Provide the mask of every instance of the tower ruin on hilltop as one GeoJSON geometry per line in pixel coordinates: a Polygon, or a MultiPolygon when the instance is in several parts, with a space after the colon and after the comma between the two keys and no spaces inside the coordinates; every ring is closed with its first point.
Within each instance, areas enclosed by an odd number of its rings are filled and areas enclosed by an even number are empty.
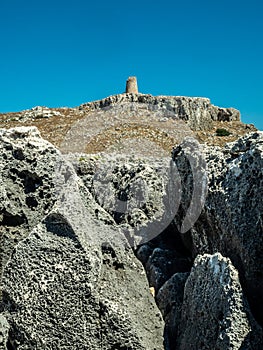
{"type": "Polygon", "coordinates": [[[129,77],[126,82],[126,93],[131,93],[138,94],[138,90],[137,79],[134,75],[133,77],[129,77]]]}

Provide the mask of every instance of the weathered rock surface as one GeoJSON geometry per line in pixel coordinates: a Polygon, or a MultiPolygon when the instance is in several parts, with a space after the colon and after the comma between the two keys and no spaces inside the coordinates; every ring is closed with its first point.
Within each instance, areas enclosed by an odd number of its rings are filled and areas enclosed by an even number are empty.
{"type": "Polygon", "coordinates": [[[182,312],[177,343],[176,347],[172,347],[172,349],[184,350],[194,349],[198,350],[205,349],[216,349],[220,350],[237,349],[262,349],[262,330],[257,325],[251,314],[243,295],[237,271],[233,266],[230,260],[223,257],[219,252],[213,255],[206,254],[197,257],[189,277],[185,285],[182,312]]]}
{"type": "Polygon", "coordinates": [[[211,128],[211,120],[226,121],[235,121],[240,120],[240,115],[239,111],[233,108],[223,108],[217,107],[211,104],[208,98],[177,96],[154,96],[147,94],[120,94],[111,96],[102,100],[96,101],[81,105],[79,109],[94,109],[111,108],[115,106],[120,105],[124,108],[132,103],[135,107],[136,104],[141,109],[150,110],[154,112],[159,112],[159,114],[166,118],[181,119],[187,121],[190,127],[194,130],[205,130],[211,128]]]}
{"type": "MultiPolygon", "coordinates": [[[[18,128],[0,131],[1,241],[1,279],[2,301],[0,319],[0,349],[127,349],[163,349],[170,350],[193,349],[225,349],[258,350],[263,348],[262,331],[257,322],[263,324],[262,230],[263,133],[253,133],[222,149],[208,146],[199,147],[197,141],[187,140],[173,151],[173,161],[167,157],[149,158],[130,155],[87,154],[77,153],[64,156],[49,143],[41,138],[36,128],[18,128]],[[165,323],[163,346],[163,322],[149,287],[162,313],[165,323]],[[192,260],[199,255],[190,274],[192,260]],[[145,270],[134,255],[142,262],[145,270]]],[[[238,118],[236,110],[218,109],[205,100],[144,95],[122,94],[82,108],[101,115],[107,113],[114,118],[102,122],[102,134],[106,123],[129,113],[135,116],[141,107],[138,118],[147,110],[151,118],[181,118],[188,121],[188,131],[191,122],[204,124],[204,120],[238,118]]],[[[73,145],[74,133],[64,142],[62,149],[68,152],[73,145]]],[[[86,130],[80,122],[76,131],[86,130]]],[[[85,144],[85,139],[80,138],[77,145],[85,144]]],[[[180,137],[188,136],[184,129],[180,137]]]]}
{"type": "MultiPolygon", "coordinates": [[[[222,149],[214,147],[204,147],[203,156],[206,162],[206,170],[208,181],[208,191],[201,216],[192,229],[182,235],[182,238],[194,257],[198,254],[221,252],[224,256],[229,257],[239,272],[242,284],[248,297],[249,302],[258,321],[263,325],[263,276],[262,272],[263,258],[263,226],[262,222],[263,204],[262,190],[263,186],[263,132],[256,132],[244,137],[222,149]]],[[[182,199],[182,204],[178,212],[183,218],[192,200],[191,184],[193,175],[186,156],[187,150],[178,150],[174,158],[177,166],[184,175],[184,189],[182,199]]],[[[178,215],[175,221],[180,222],[181,220],[178,215]]]]}
{"type": "Polygon", "coordinates": [[[163,349],[163,322],[153,298],[150,293],[145,273],[142,266],[135,257],[123,233],[117,229],[108,225],[113,223],[110,217],[94,200],[72,167],[52,145],[42,139],[35,128],[23,128],[7,131],[1,130],[1,143],[3,150],[7,150],[6,167],[2,171],[3,198],[1,211],[3,215],[2,229],[8,224],[13,228],[18,215],[25,217],[25,222],[14,227],[22,233],[14,243],[11,232],[7,226],[3,241],[10,239],[11,243],[3,247],[1,252],[6,257],[3,261],[1,282],[2,290],[2,312],[0,320],[0,349],[120,349],[163,349]],[[36,175],[32,179],[40,178],[42,182],[27,181],[18,176],[10,178],[10,168],[18,169],[18,174],[24,169],[36,175]],[[27,192],[37,200],[38,215],[32,215],[33,209],[26,204],[27,192]],[[39,196],[39,192],[45,189],[52,197],[39,196]],[[12,195],[5,194],[8,189],[12,195]],[[5,218],[8,211],[8,223],[5,218]]]}
{"type": "Polygon", "coordinates": [[[47,214],[52,207],[55,200],[55,188],[53,179],[53,175],[57,160],[58,152],[51,144],[41,138],[36,128],[29,128],[22,127],[14,129],[7,130],[1,129],[0,134],[0,225],[1,234],[0,241],[1,269],[9,257],[15,245],[28,234],[33,227],[47,214]]]}
{"type": "Polygon", "coordinates": [[[6,345],[8,341],[9,330],[10,326],[7,321],[5,317],[2,315],[0,315],[0,349],[2,350],[6,349],[6,345]]]}
{"type": "Polygon", "coordinates": [[[78,174],[99,205],[103,207],[110,215],[118,226],[125,232],[131,243],[134,247],[149,241],[159,235],[162,231],[166,229],[173,219],[177,201],[176,192],[171,190],[177,180],[172,174],[174,170],[170,159],[166,157],[160,158],[139,158],[120,155],[110,156],[106,154],[102,155],[75,155],[71,160],[75,167],[78,174]]]}
{"type": "Polygon", "coordinates": [[[165,283],[160,289],[157,295],[156,300],[158,306],[162,313],[165,323],[165,330],[164,334],[165,342],[165,349],[172,350],[177,349],[177,340],[179,327],[181,323],[181,314],[184,297],[184,290],[186,281],[189,276],[188,272],[183,273],[176,273],[169,279],[165,283]]]}
{"type": "Polygon", "coordinates": [[[30,109],[31,110],[26,110],[23,115],[23,118],[26,119],[30,118],[30,119],[49,118],[55,116],[60,116],[61,114],[60,112],[50,108],[43,106],[37,106],[30,109]]]}
{"type": "Polygon", "coordinates": [[[166,281],[173,275],[179,272],[186,272],[190,270],[191,266],[190,260],[183,256],[178,254],[175,250],[167,250],[159,248],[155,248],[149,258],[146,264],[146,270],[150,286],[154,287],[156,294],[166,281]]]}
{"type": "Polygon", "coordinates": [[[9,117],[10,118],[6,121],[13,122],[19,122],[20,124],[28,121],[31,120],[45,119],[60,116],[62,116],[62,113],[57,110],[53,109],[43,106],[35,106],[30,109],[15,113],[8,113],[9,117]]]}
{"type": "MultiPolygon", "coordinates": [[[[182,228],[182,224],[188,212],[188,221],[184,227],[191,227],[191,220],[198,219],[192,229],[184,231],[181,235],[183,242],[194,258],[197,254],[212,253],[219,251],[230,257],[235,266],[239,269],[242,283],[248,296],[251,306],[251,295],[260,284],[260,276],[261,266],[257,263],[260,259],[259,250],[254,249],[253,245],[257,246],[261,244],[261,234],[254,231],[256,227],[251,227],[252,215],[262,215],[262,209],[259,199],[247,198],[243,191],[251,187],[252,174],[259,177],[255,184],[255,188],[262,188],[261,179],[262,161],[260,136],[252,134],[223,149],[203,146],[199,150],[195,143],[188,140],[174,151],[174,157],[178,172],[172,174],[180,176],[183,185],[181,191],[179,186],[176,193],[177,197],[182,196],[182,202],[177,214],[178,228],[182,228]],[[253,269],[257,269],[257,273],[249,280],[253,282],[249,287],[246,281],[246,277],[243,271],[245,262],[248,275],[251,268],[248,264],[253,261],[253,269]],[[249,163],[241,166],[243,173],[243,181],[238,182],[235,174],[240,175],[240,170],[233,170],[240,161],[249,163]],[[246,239],[242,238],[243,248],[237,238],[242,232],[246,232],[246,239]],[[250,209],[246,210],[247,202],[251,200],[250,209]],[[191,201],[197,197],[198,201],[190,206],[191,201]],[[195,214],[196,208],[201,215],[199,219],[195,214]],[[225,230],[220,229],[218,222],[223,226],[225,230]],[[200,211],[204,203],[204,211],[200,211]],[[244,200],[239,200],[240,194],[244,200]],[[237,209],[242,205],[244,209],[237,209]],[[254,252],[248,257],[249,252],[254,252]],[[241,259],[245,260],[244,264],[241,259]]],[[[111,168],[100,174],[105,181],[107,190],[105,195],[105,190],[100,191],[94,191],[94,175],[102,163],[107,168],[104,155],[100,160],[87,156],[77,167],[86,185],[104,208],[115,220],[116,224],[127,227],[140,228],[155,217],[158,212],[158,221],[162,220],[164,211],[170,207],[165,200],[169,188],[167,178],[165,187],[160,185],[165,177],[154,170],[155,163],[145,160],[136,167],[136,162],[128,157],[124,158],[116,158],[117,162],[111,162],[111,168]],[[108,204],[113,202],[113,198],[118,198],[129,202],[130,187],[141,177],[145,182],[148,194],[147,200],[141,208],[135,207],[131,210],[118,213],[116,206],[108,204]],[[109,177],[106,180],[106,172],[109,177]]],[[[182,246],[179,241],[177,227],[170,222],[166,229],[170,232],[162,242],[142,244],[137,252],[137,256],[144,264],[150,285],[158,295],[158,291],[169,279],[173,273],[189,271],[189,262],[187,254],[177,258],[178,251],[182,253],[182,246]],[[170,241],[167,245],[169,236],[170,241]]],[[[165,315],[166,327],[166,342],[174,343],[171,339],[175,339],[177,326],[179,322],[178,310],[180,307],[179,302],[174,312],[165,315]]],[[[177,206],[175,196],[171,197],[175,208],[177,206]]],[[[262,294],[259,288],[256,295],[262,294]]],[[[251,349],[255,346],[249,345],[251,349]]]]}

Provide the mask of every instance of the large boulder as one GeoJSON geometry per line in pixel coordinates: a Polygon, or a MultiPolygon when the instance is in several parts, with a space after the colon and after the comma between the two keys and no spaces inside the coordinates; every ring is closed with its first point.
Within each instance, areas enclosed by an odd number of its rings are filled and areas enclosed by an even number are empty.
{"type": "MultiPolygon", "coordinates": [[[[141,264],[135,257],[122,231],[110,226],[112,219],[95,201],[73,168],[55,148],[47,142],[43,141],[35,128],[6,130],[1,130],[3,148],[12,142],[12,148],[8,154],[7,166],[2,173],[3,188],[12,190],[13,196],[17,192],[21,199],[14,206],[6,199],[2,204],[2,212],[15,216],[24,214],[27,219],[25,225],[16,225],[17,231],[23,233],[13,245],[8,245],[2,267],[2,275],[1,279],[2,295],[0,326],[0,349],[99,349],[159,349],[163,349],[163,323],[161,315],[150,292],[145,273],[141,264]],[[29,210],[25,204],[28,186],[30,195],[38,195],[42,183],[51,198],[37,196],[39,211],[34,217],[33,209],[29,210]],[[38,180],[37,185],[32,181],[26,182],[23,177],[20,182],[14,177],[6,176],[12,164],[21,171],[29,168],[38,180]],[[35,166],[30,169],[32,156],[35,160],[35,166]]],[[[5,219],[2,223],[3,228],[10,222],[5,219]]],[[[7,231],[5,238],[9,239],[9,231],[7,231]]]]}
{"type": "Polygon", "coordinates": [[[234,267],[229,259],[225,258],[218,252],[213,255],[206,254],[202,256],[200,254],[196,259],[190,275],[185,284],[181,318],[176,346],[171,349],[183,350],[200,349],[236,350],[239,349],[250,350],[262,349],[263,344],[262,339],[262,330],[256,323],[249,309],[241,288],[237,271],[234,267]]]}
{"type": "Polygon", "coordinates": [[[237,141],[228,144],[223,148],[203,146],[202,156],[205,164],[204,169],[207,177],[208,191],[202,190],[202,183],[198,182],[194,183],[195,175],[188,161],[190,152],[192,157],[199,157],[192,152],[191,148],[183,147],[174,151],[174,159],[177,166],[183,176],[182,181],[183,192],[181,205],[175,222],[180,226],[181,218],[185,216],[192,202],[193,194],[193,188],[199,188],[200,196],[204,197],[204,206],[198,221],[192,223],[192,227],[186,232],[181,233],[182,238],[194,257],[198,254],[220,252],[225,256],[229,257],[239,272],[242,285],[247,295],[254,314],[258,321],[263,324],[263,276],[262,272],[263,258],[262,252],[263,248],[263,227],[262,223],[263,201],[262,191],[263,185],[263,132],[256,132],[243,137],[237,141]]]}

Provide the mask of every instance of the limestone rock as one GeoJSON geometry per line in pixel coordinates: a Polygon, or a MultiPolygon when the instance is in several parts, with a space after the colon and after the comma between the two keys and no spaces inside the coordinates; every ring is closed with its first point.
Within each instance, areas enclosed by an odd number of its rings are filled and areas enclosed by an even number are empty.
{"type": "Polygon", "coordinates": [[[243,295],[237,271],[233,266],[229,259],[224,258],[219,252],[213,255],[206,254],[197,257],[189,277],[186,281],[180,326],[176,349],[180,350],[203,349],[216,349],[221,350],[236,349],[261,349],[263,344],[262,341],[262,331],[255,322],[250,312],[243,295]]]}
{"type": "Polygon", "coordinates": [[[37,106],[30,109],[31,110],[26,110],[23,114],[23,119],[34,119],[49,118],[55,116],[61,116],[61,113],[58,111],[42,106],[37,106]]]}
{"type": "Polygon", "coordinates": [[[80,109],[96,110],[101,109],[109,109],[120,105],[123,108],[128,105],[136,106],[140,109],[151,110],[159,113],[160,118],[166,118],[181,119],[187,122],[190,127],[194,130],[207,130],[211,128],[211,120],[222,121],[235,121],[240,120],[240,112],[233,108],[222,108],[212,105],[209,98],[177,96],[154,96],[147,94],[141,94],[127,93],[123,94],[110,96],[102,100],[96,101],[81,105],[80,109]]]}
{"type": "Polygon", "coordinates": [[[165,283],[160,289],[157,295],[156,300],[158,306],[162,313],[165,323],[165,330],[164,334],[165,342],[165,349],[175,350],[177,345],[178,330],[181,323],[181,312],[183,303],[184,295],[184,290],[186,281],[189,275],[189,271],[184,273],[176,273],[169,279],[165,283]]]}
{"type": "Polygon", "coordinates": [[[8,340],[9,329],[10,327],[6,319],[3,315],[0,315],[0,349],[3,350],[8,350],[7,346],[8,340]]]}
{"type": "Polygon", "coordinates": [[[95,201],[76,173],[72,165],[50,144],[42,139],[35,128],[19,128],[10,130],[1,130],[1,139],[2,155],[6,154],[6,162],[2,161],[1,175],[3,200],[1,201],[2,227],[7,229],[1,240],[11,240],[13,244],[7,244],[0,252],[7,257],[3,260],[1,281],[2,295],[0,333],[3,339],[3,349],[95,349],[154,349],[159,350],[163,349],[163,324],[161,316],[150,293],[145,273],[142,266],[135,257],[123,233],[114,227],[109,216],[95,201]],[[28,207],[26,200],[28,193],[37,200],[38,213],[33,213],[34,209],[28,207]],[[7,225],[15,224],[19,239],[12,241],[12,232],[7,225]],[[25,180],[20,174],[24,170],[33,175],[25,180]],[[40,195],[40,190],[47,191],[50,196],[40,195]],[[23,216],[26,221],[21,223],[16,217],[23,216]],[[14,176],[10,169],[18,169],[14,176]]]}
{"type": "MultiPolygon", "coordinates": [[[[237,141],[229,144],[223,149],[215,147],[204,147],[203,155],[206,163],[206,171],[208,182],[208,192],[206,196],[203,210],[198,220],[190,230],[182,234],[182,238],[192,253],[194,257],[198,254],[220,252],[225,256],[229,257],[239,272],[242,283],[255,317],[262,325],[263,319],[263,277],[262,273],[263,257],[261,253],[263,249],[263,228],[262,223],[263,201],[262,197],[263,179],[263,132],[256,132],[243,137],[237,141]]],[[[192,171],[183,151],[178,150],[175,160],[177,166],[184,175],[182,203],[176,219],[177,223],[181,221],[180,217],[184,217],[192,199],[192,190],[190,185],[193,178],[192,171]]]]}
{"type": "Polygon", "coordinates": [[[148,260],[152,253],[154,249],[152,246],[146,243],[146,244],[141,245],[138,249],[136,253],[137,258],[142,262],[143,266],[146,266],[148,260]]]}
{"type": "Polygon", "coordinates": [[[117,240],[116,233],[109,232],[108,241],[95,244],[93,235],[98,233],[93,226],[91,232],[86,233],[87,237],[77,237],[78,232],[74,230],[63,215],[58,213],[52,213],[45,220],[43,224],[37,226],[26,239],[17,246],[12,258],[4,269],[3,280],[3,293],[4,313],[10,325],[9,341],[20,349],[64,348],[69,349],[110,349],[114,348],[147,349],[162,349],[162,321],[148,291],[142,268],[134,259],[132,252],[110,242],[117,240]]]}
{"type": "MultiPolygon", "coordinates": [[[[187,140],[173,151],[173,159],[100,154],[90,155],[79,153],[64,155],[41,137],[36,128],[18,128],[0,131],[1,241],[1,281],[2,299],[0,319],[0,350],[14,349],[142,349],[147,350],[222,349],[262,350],[262,330],[255,320],[262,324],[262,243],[262,229],[263,133],[253,133],[223,148],[203,146],[199,149],[196,141],[191,144],[187,140]],[[163,321],[155,303],[155,299],[165,320],[165,342],[163,346],[163,321]],[[187,214],[186,230],[180,230],[187,214]],[[192,200],[196,195],[200,200],[191,206],[192,200]],[[192,259],[197,258],[189,276],[192,259]],[[135,248],[136,255],[145,268],[139,262],[130,246],[135,248]],[[199,216],[195,217],[196,206],[199,216]]],[[[99,112],[104,108],[117,118],[129,111],[134,116],[141,107],[141,113],[145,113],[145,107],[156,116],[166,118],[185,118],[188,124],[205,125],[204,120],[238,118],[238,112],[230,109],[225,110],[211,105],[210,101],[170,97],[154,97],[147,95],[122,94],[83,108],[90,108],[99,112]]]]}
{"type": "Polygon", "coordinates": [[[120,155],[110,156],[102,154],[94,160],[94,156],[82,155],[81,160],[77,157],[72,161],[79,175],[96,200],[111,216],[115,222],[125,233],[131,244],[135,247],[141,244],[146,243],[160,234],[170,224],[173,219],[176,206],[175,194],[169,190],[173,181],[178,180],[173,174],[172,161],[168,158],[152,158],[154,159],[127,157],[120,155]]]}
{"type": "Polygon", "coordinates": [[[186,272],[190,270],[191,266],[189,259],[178,255],[175,250],[167,249],[155,248],[153,251],[146,264],[146,270],[148,278],[149,284],[154,287],[156,292],[158,292],[165,282],[173,275],[178,272],[186,272]]]}
{"type": "Polygon", "coordinates": [[[220,108],[218,107],[217,115],[217,119],[215,120],[222,121],[239,121],[240,119],[240,112],[237,110],[233,108],[220,108]]]}
{"type": "Polygon", "coordinates": [[[38,131],[35,127],[30,128],[22,127],[6,130],[0,129],[0,194],[1,198],[0,202],[1,242],[0,246],[1,264],[1,270],[11,253],[15,245],[28,234],[33,227],[47,214],[52,207],[55,200],[55,194],[56,190],[54,185],[53,178],[54,171],[57,163],[58,151],[48,142],[42,139],[38,131]]]}

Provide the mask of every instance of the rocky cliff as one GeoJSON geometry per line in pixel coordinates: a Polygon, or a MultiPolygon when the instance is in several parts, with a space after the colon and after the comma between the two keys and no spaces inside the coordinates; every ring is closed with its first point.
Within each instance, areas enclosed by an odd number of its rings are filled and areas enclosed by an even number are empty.
{"type": "Polygon", "coordinates": [[[139,94],[122,94],[86,104],[74,109],[58,109],[36,108],[29,111],[2,116],[2,125],[17,127],[0,131],[1,239],[1,279],[0,350],[43,349],[138,349],[151,350],[212,349],[259,350],[263,348],[262,269],[263,227],[262,223],[263,133],[241,124],[238,110],[214,107],[208,99],[143,95],[139,94]],[[201,133],[210,133],[218,125],[229,130],[242,130],[242,138],[233,132],[226,145],[214,146],[199,142],[201,133]],[[56,146],[43,139],[35,125],[52,141],[56,131],[56,146]]]}
{"type": "Polygon", "coordinates": [[[98,109],[120,105],[125,108],[126,104],[137,104],[139,108],[154,111],[158,111],[159,115],[167,118],[180,119],[187,121],[190,127],[194,130],[206,130],[210,128],[212,121],[240,121],[240,115],[239,111],[233,108],[220,108],[212,105],[208,98],[177,96],[154,96],[147,94],[143,94],[125,93],[127,94],[122,94],[111,96],[105,99],[81,105],[80,109],[98,109]]]}

